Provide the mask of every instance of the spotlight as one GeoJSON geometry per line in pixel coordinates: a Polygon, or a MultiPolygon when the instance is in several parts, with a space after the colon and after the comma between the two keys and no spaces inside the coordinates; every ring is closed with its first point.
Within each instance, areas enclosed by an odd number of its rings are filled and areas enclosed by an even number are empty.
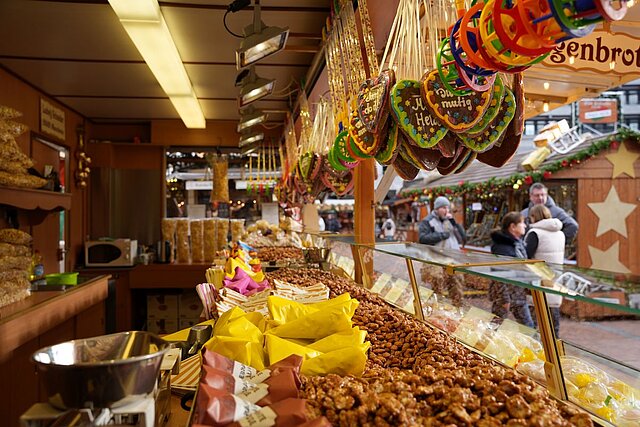
{"type": "Polygon", "coordinates": [[[265,122],[268,115],[261,110],[257,110],[250,106],[245,110],[240,110],[241,118],[236,130],[240,133],[245,130],[251,127],[265,122]]]}
{"type": "Polygon", "coordinates": [[[257,132],[254,132],[250,133],[242,134],[240,138],[238,146],[242,148],[248,145],[264,140],[265,135],[263,134],[265,133],[257,132]]]}
{"type": "Polygon", "coordinates": [[[239,103],[239,107],[242,108],[262,98],[271,94],[274,90],[275,80],[270,80],[257,76],[253,68],[251,68],[248,75],[244,78],[242,86],[240,90],[239,103]]]}
{"type": "Polygon", "coordinates": [[[544,101],[543,104],[543,110],[544,112],[548,112],[549,110],[549,103],[546,101],[544,101]]]}
{"type": "Polygon", "coordinates": [[[258,61],[283,49],[288,38],[289,32],[289,28],[272,27],[268,27],[261,21],[260,14],[261,7],[257,1],[254,7],[254,21],[252,25],[246,27],[244,31],[245,38],[242,41],[240,47],[236,52],[236,59],[237,69],[244,68],[258,61]]]}

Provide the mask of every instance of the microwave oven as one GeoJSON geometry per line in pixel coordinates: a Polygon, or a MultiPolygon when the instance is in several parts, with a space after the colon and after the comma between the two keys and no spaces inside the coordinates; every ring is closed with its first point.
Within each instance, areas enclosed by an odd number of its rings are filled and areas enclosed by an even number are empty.
{"type": "Polygon", "coordinates": [[[90,267],[110,267],[133,266],[137,253],[137,240],[125,239],[114,239],[112,240],[103,240],[89,241],[85,242],[85,266],[90,267]]]}

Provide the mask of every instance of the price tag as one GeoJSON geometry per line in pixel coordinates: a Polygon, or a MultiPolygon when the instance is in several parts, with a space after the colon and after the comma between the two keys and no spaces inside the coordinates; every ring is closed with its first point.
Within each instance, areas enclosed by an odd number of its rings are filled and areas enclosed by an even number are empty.
{"type": "Polygon", "coordinates": [[[393,283],[390,292],[384,297],[387,301],[395,303],[400,297],[402,293],[410,283],[402,279],[399,279],[393,283]]]}

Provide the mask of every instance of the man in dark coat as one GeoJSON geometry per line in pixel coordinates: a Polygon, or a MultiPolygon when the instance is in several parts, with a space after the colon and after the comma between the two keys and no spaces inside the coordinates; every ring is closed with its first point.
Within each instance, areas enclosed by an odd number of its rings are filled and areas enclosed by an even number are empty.
{"type": "Polygon", "coordinates": [[[557,206],[552,197],[548,196],[548,189],[543,183],[533,183],[529,189],[530,201],[529,206],[521,212],[525,219],[527,226],[529,223],[529,209],[535,205],[539,204],[543,204],[550,210],[552,217],[560,220],[563,225],[562,231],[565,235],[565,241],[568,243],[572,241],[576,236],[579,228],[577,221],[572,217],[563,209],[557,206]]]}

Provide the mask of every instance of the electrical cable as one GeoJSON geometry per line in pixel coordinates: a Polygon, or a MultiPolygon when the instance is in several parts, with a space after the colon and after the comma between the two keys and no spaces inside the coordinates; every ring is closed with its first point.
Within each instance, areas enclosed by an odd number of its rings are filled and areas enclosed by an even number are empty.
{"type": "Polygon", "coordinates": [[[227,16],[230,12],[230,10],[227,10],[224,15],[223,20],[223,24],[226,31],[233,36],[237,38],[244,38],[244,36],[239,35],[230,30],[228,26],[227,27],[226,18],[227,16]]]}

